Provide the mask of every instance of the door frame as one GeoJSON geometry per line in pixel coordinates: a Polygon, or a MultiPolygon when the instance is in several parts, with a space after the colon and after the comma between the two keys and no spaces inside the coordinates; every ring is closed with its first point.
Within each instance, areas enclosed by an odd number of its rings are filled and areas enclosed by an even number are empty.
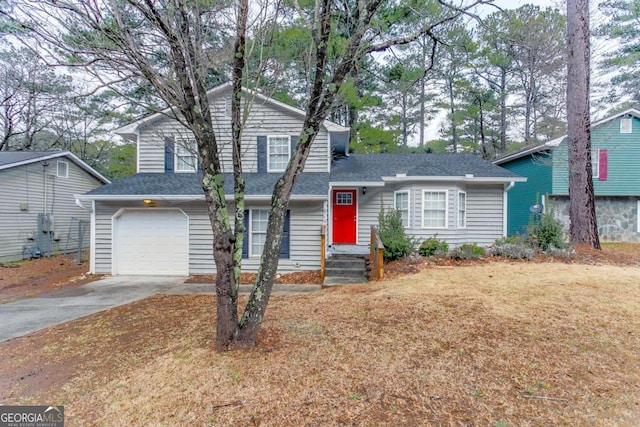
{"type": "Polygon", "coordinates": [[[329,215],[331,227],[331,244],[346,245],[357,245],[359,240],[359,215],[358,192],[358,188],[354,187],[347,188],[331,188],[330,195],[330,215],[329,215]],[[334,225],[333,212],[334,214],[334,197],[335,193],[342,191],[353,191],[354,193],[355,215],[356,219],[355,224],[355,241],[352,243],[336,243],[333,241],[334,225]]]}

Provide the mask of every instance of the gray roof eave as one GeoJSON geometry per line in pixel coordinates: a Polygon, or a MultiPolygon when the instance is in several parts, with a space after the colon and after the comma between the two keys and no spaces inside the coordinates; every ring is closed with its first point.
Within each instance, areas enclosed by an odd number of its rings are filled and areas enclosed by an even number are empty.
{"type": "MultiPolygon", "coordinates": [[[[83,201],[141,201],[146,199],[155,200],[178,201],[205,201],[204,195],[172,195],[154,194],[132,195],[114,195],[110,194],[102,195],[81,194],[73,196],[77,199],[83,201]]],[[[328,199],[327,195],[305,195],[292,195],[289,200],[296,201],[323,201],[328,199]]],[[[247,201],[271,201],[271,195],[247,195],[243,198],[247,201]]],[[[234,200],[234,195],[226,195],[225,200],[230,201],[234,200]]]]}
{"type": "Polygon", "coordinates": [[[527,178],[518,176],[512,177],[487,177],[465,176],[405,176],[401,177],[395,176],[390,177],[382,177],[383,181],[392,183],[403,182],[439,182],[454,181],[478,183],[494,183],[517,182],[526,182],[527,178]]]}

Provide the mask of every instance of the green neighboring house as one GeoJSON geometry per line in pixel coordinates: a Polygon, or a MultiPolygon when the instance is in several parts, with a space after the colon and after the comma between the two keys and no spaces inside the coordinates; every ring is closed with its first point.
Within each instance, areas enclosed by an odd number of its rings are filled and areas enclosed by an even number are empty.
{"type": "MultiPolygon", "coordinates": [[[[636,242],[640,241],[640,151],[640,110],[630,109],[592,124],[592,168],[596,201],[596,213],[599,233],[601,241],[621,241],[636,242]]],[[[520,183],[508,193],[507,235],[525,234],[532,219],[531,207],[539,202],[547,210],[552,209],[568,231],[569,219],[568,165],[567,140],[566,135],[533,147],[529,147],[495,160],[494,163],[518,175],[528,178],[526,183],[520,183]]]]}

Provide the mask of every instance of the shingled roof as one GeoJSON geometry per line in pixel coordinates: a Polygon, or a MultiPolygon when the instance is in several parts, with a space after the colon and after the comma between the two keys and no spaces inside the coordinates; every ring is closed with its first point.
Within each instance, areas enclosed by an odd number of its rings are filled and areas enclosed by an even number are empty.
{"type": "MultiPolygon", "coordinates": [[[[152,195],[193,197],[198,198],[203,196],[203,191],[201,185],[201,175],[192,173],[165,174],[161,173],[140,173],[115,182],[110,185],[97,188],[86,194],[87,198],[124,195],[137,196],[148,196],[152,195]]],[[[329,186],[329,173],[303,173],[299,178],[293,191],[293,196],[327,196],[329,186]]],[[[246,181],[245,196],[263,196],[272,194],[275,183],[281,175],[272,173],[246,173],[244,176],[246,181]]],[[[228,173],[224,175],[224,184],[225,194],[233,195],[233,175],[228,173]]]]}
{"type": "Polygon", "coordinates": [[[79,158],[69,151],[2,151],[0,154],[0,170],[9,169],[16,167],[41,161],[64,158],[74,163],[79,167],[87,172],[103,183],[108,184],[110,181],[105,177],[79,158]]]}
{"type": "Polygon", "coordinates": [[[334,162],[332,166],[331,182],[369,182],[382,181],[382,177],[394,177],[400,174],[404,174],[408,177],[463,177],[470,175],[480,178],[520,178],[508,170],[492,164],[472,154],[353,154],[334,162]]]}
{"type": "MultiPolygon", "coordinates": [[[[384,178],[403,176],[409,181],[412,177],[424,179],[433,178],[467,179],[472,175],[474,179],[494,179],[499,181],[522,180],[520,177],[505,169],[485,161],[475,155],[467,154],[354,154],[332,162],[332,173],[307,172],[300,175],[292,193],[293,198],[315,197],[324,197],[328,195],[330,183],[382,183],[384,178]]],[[[160,196],[180,198],[202,198],[203,194],[200,181],[202,175],[191,173],[139,173],[106,186],[96,188],[81,198],[88,199],[114,198],[118,196],[145,197],[160,196]]],[[[246,197],[257,196],[271,196],[276,181],[282,176],[277,173],[245,173],[246,184],[245,193],[246,197]]],[[[227,172],[224,176],[224,188],[227,195],[233,195],[233,175],[227,172]]]]}

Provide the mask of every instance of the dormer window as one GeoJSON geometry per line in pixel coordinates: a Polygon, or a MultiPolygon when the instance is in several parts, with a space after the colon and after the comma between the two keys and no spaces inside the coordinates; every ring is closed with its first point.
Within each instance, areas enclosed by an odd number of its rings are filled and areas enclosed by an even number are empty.
{"type": "Polygon", "coordinates": [[[268,136],[267,141],[267,157],[268,161],[267,168],[267,172],[281,172],[286,169],[291,153],[291,143],[290,136],[268,136]]]}
{"type": "Polygon", "coordinates": [[[178,141],[175,146],[175,172],[195,172],[197,169],[198,159],[195,142],[191,141],[178,141]]]}

